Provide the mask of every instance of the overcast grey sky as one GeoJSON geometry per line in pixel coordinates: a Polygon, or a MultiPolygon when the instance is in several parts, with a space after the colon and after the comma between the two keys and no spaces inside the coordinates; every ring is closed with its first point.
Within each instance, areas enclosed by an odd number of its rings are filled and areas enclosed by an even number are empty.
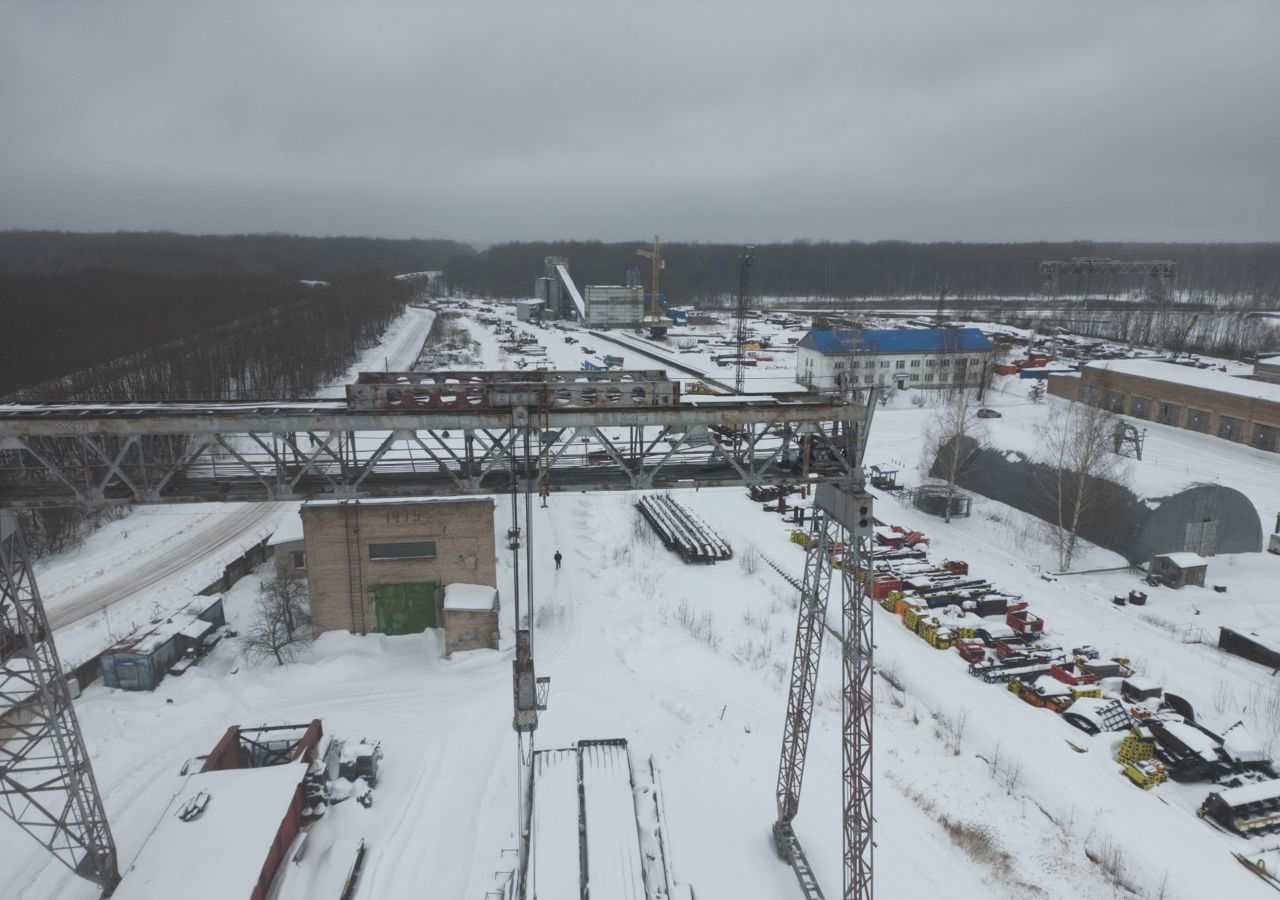
{"type": "Polygon", "coordinates": [[[712,241],[815,239],[1010,240],[1278,240],[1280,230],[1280,2],[1104,2],[782,3],[551,2],[392,4],[8,3],[0,5],[0,228],[121,229],[445,237],[480,242],[535,238],[632,239],[645,235],[712,241]]]}

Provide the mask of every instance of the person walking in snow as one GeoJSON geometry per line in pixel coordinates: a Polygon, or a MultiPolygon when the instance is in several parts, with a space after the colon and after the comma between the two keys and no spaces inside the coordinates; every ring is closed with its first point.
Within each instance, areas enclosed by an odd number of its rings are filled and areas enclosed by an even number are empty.
{"type": "Polygon", "coordinates": [[[557,571],[561,568],[562,558],[563,558],[561,553],[558,549],[554,555],[555,567],[557,571]]]}

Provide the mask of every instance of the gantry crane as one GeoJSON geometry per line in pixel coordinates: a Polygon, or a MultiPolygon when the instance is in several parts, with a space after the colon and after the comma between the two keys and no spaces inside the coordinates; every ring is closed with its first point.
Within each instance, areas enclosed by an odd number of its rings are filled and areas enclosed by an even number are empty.
{"type": "Polygon", "coordinates": [[[844,454],[856,476],[845,484],[823,484],[816,488],[798,611],[797,630],[776,793],[778,816],[772,830],[777,853],[793,867],[806,900],[823,900],[823,894],[792,825],[798,810],[824,632],[830,628],[825,617],[837,567],[840,571],[842,675],[843,900],[873,900],[872,857],[873,806],[872,801],[873,648],[871,598],[866,586],[871,574],[872,501],[862,482],[862,460],[875,403],[874,390],[869,392],[864,420],[845,434],[844,454]]]}
{"type": "MultiPolygon", "coordinates": [[[[659,370],[586,373],[575,371],[527,373],[498,372],[362,373],[344,399],[269,400],[255,406],[232,402],[91,404],[0,404],[0,716],[9,734],[0,735],[0,814],[12,819],[70,868],[110,891],[119,880],[116,850],[14,509],[190,502],[295,501],[302,499],[509,494],[513,522],[506,541],[512,560],[516,646],[513,664],[513,718],[522,762],[531,758],[539,714],[546,706],[549,681],[534,671],[532,490],[650,490],[746,484],[860,485],[863,414],[861,407],[840,398],[757,398],[710,404],[679,396],[679,385],[659,370]],[[734,445],[724,439],[726,427],[742,439],[734,445]]],[[[527,858],[528,829],[523,825],[519,872],[527,858]]]]}
{"type": "Polygon", "coordinates": [[[635,251],[636,255],[650,260],[651,268],[651,288],[649,305],[645,321],[649,328],[651,337],[663,337],[666,333],[665,319],[660,299],[661,273],[665,266],[665,261],[662,257],[659,236],[655,235],[654,242],[652,250],[640,248],[635,251]]]}

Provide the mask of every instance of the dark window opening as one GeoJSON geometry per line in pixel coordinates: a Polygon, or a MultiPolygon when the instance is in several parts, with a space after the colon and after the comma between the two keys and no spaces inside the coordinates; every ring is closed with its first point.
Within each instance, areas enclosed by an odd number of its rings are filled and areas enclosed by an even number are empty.
{"type": "Polygon", "coordinates": [[[421,558],[432,559],[436,558],[436,541],[406,541],[397,542],[369,543],[369,560],[388,560],[421,558]]]}

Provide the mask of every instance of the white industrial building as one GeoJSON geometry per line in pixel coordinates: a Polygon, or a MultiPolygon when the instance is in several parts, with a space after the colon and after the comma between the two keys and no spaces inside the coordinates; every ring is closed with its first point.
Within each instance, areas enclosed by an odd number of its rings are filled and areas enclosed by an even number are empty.
{"type": "Polygon", "coordinates": [[[810,330],[798,344],[796,378],[802,384],[820,390],[856,389],[861,387],[930,388],[977,387],[986,379],[993,345],[978,328],[922,328],[918,329],[842,329],[810,330]]]}
{"type": "Polygon", "coordinates": [[[609,286],[591,285],[586,288],[585,296],[586,316],[587,321],[592,327],[607,328],[632,328],[642,325],[644,316],[644,289],[639,285],[619,286],[609,286]]]}

